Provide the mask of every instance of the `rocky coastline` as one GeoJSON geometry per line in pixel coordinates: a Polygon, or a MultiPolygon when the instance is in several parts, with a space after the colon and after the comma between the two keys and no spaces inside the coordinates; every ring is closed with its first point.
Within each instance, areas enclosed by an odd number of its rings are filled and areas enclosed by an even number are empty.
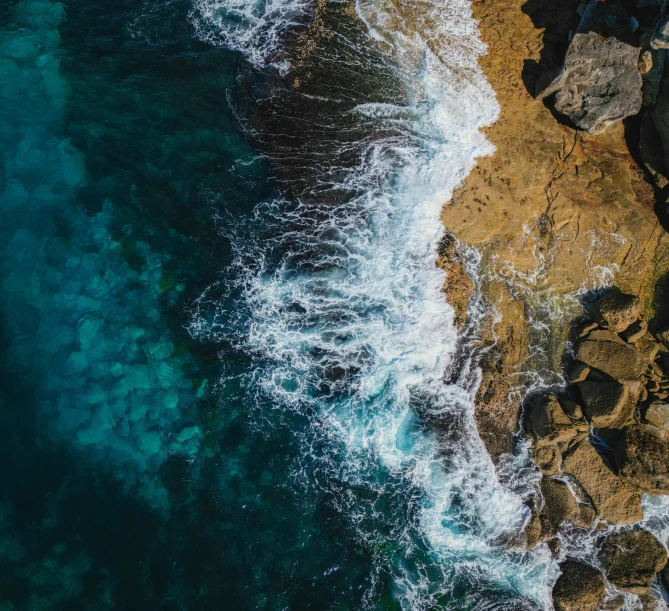
{"type": "Polygon", "coordinates": [[[438,262],[448,273],[444,290],[456,313],[456,323],[465,326],[466,305],[472,293],[458,245],[473,245],[482,253],[481,288],[492,313],[480,339],[481,384],[475,401],[479,433],[494,460],[501,464],[529,439],[531,459],[541,475],[537,489],[527,500],[531,515],[524,534],[528,548],[545,542],[560,561],[561,574],[553,591],[556,610],[621,608],[624,593],[636,594],[643,608],[657,608],[649,586],[667,563],[666,549],[649,533],[634,525],[642,519],[642,494],[669,495],[669,302],[666,297],[669,274],[668,201],[669,185],[669,70],[664,70],[669,46],[669,3],[662,0],[574,0],[473,0],[473,11],[488,49],[480,64],[497,94],[501,109],[499,121],[486,131],[497,154],[481,160],[441,215],[448,232],[438,262]],[[597,567],[561,555],[559,534],[566,523],[587,533],[601,532],[597,545],[600,560],[597,567]]]}

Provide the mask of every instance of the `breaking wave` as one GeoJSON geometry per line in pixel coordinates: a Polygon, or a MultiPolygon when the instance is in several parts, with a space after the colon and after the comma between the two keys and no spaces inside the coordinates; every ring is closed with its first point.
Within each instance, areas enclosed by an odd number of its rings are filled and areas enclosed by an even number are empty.
{"type": "MultiPolygon", "coordinates": [[[[190,330],[196,335],[237,342],[255,359],[255,371],[246,384],[264,397],[270,397],[276,410],[306,415],[309,426],[297,432],[304,444],[304,459],[294,468],[297,483],[325,496],[346,516],[361,542],[374,552],[376,575],[391,574],[396,587],[396,598],[404,609],[460,608],[519,609],[550,606],[550,587],[557,570],[545,545],[526,553],[514,544],[528,514],[521,495],[534,484],[531,470],[515,464],[513,485],[501,482],[477,433],[473,407],[480,376],[467,339],[485,313],[479,298],[471,299],[469,331],[460,335],[442,291],[445,273],[436,266],[438,242],[443,238],[440,209],[475,164],[475,158],[494,152],[480,130],[497,119],[497,101],[476,63],[484,50],[467,0],[401,4],[382,0],[360,0],[355,7],[369,44],[394,71],[403,99],[357,99],[340,111],[313,118],[332,138],[311,144],[318,155],[276,144],[276,132],[262,134],[269,157],[275,157],[285,196],[259,205],[252,227],[226,228],[237,248],[236,282],[212,287],[197,301],[190,330]],[[235,313],[222,309],[221,291],[238,291],[240,307],[235,313]],[[337,138],[342,131],[362,134],[356,139],[337,138]]],[[[315,10],[309,3],[295,0],[262,3],[197,0],[192,16],[202,38],[240,51],[256,66],[288,78],[294,66],[285,58],[284,33],[315,10]]],[[[328,101],[323,83],[319,94],[288,87],[282,83],[271,95],[328,101]]],[[[476,279],[479,254],[466,251],[470,274],[476,279]]],[[[358,42],[340,40],[333,44],[349,45],[352,57],[361,52],[358,42]]],[[[367,608],[375,608],[374,587],[366,594],[367,608]]]]}

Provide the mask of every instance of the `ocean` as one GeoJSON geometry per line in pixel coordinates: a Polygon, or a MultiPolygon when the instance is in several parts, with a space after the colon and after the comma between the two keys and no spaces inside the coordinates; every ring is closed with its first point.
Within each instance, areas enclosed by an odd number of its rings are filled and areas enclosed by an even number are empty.
{"type": "MultiPolygon", "coordinates": [[[[518,539],[530,511],[522,501],[539,477],[523,455],[498,473],[478,436],[473,411],[479,376],[475,338],[489,309],[477,291],[470,303],[468,328],[458,330],[442,289],[445,273],[435,265],[443,233],[439,210],[481,157],[495,152],[480,130],[497,120],[498,104],[477,63],[484,51],[468,0],[326,2],[305,0],[6,0],[0,8],[0,150],[2,373],[0,388],[2,497],[0,501],[0,609],[330,610],[547,609],[558,568],[545,544],[527,552],[518,539]]],[[[475,286],[481,255],[461,244],[475,286]]]]}

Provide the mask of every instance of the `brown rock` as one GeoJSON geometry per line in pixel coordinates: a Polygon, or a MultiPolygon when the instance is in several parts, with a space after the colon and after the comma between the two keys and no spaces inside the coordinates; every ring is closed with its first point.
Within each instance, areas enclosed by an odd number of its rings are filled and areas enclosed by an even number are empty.
{"type": "Polygon", "coordinates": [[[585,416],[592,426],[600,428],[613,428],[620,427],[625,424],[632,412],[641,389],[641,384],[638,382],[621,384],[617,382],[593,382],[587,381],[577,384],[583,400],[585,416]]]}
{"type": "Polygon", "coordinates": [[[538,445],[534,444],[532,448],[532,459],[540,470],[543,473],[547,475],[558,475],[561,471],[562,456],[560,449],[557,444],[538,445]]]}
{"type": "Polygon", "coordinates": [[[633,343],[638,340],[646,334],[648,329],[648,324],[644,321],[638,320],[630,325],[622,334],[625,340],[629,343],[633,343]]]}
{"type": "Polygon", "coordinates": [[[590,372],[590,368],[586,364],[579,361],[575,361],[570,367],[567,374],[567,380],[571,383],[577,383],[585,380],[590,372]]]}
{"type": "Polygon", "coordinates": [[[647,337],[643,337],[636,341],[634,345],[641,353],[645,355],[649,362],[654,361],[657,357],[658,354],[661,347],[658,343],[647,337]]]}
{"type": "Polygon", "coordinates": [[[533,398],[529,403],[526,421],[526,429],[538,445],[549,443],[553,444],[567,441],[574,438],[577,432],[572,425],[571,421],[562,409],[555,395],[547,394],[533,398]]]}
{"type": "Polygon", "coordinates": [[[572,558],[569,558],[560,564],[561,574],[558,578],[552,592],[555,611],[595,611],[600,608],[605,596],[605,582],[604,575],[598,570],[592,566],[572,558]]]}
{"type": "Polygon", "coordinates": [[[647,409],[644,415],[646,420],[660,429],[669,430],[669,404],[662,402],[653,402],[647,409]]]}
{"type": "Polygon", "coordinates": [[[641,508],[641,491],[618,478],[604,463],[594,448],[587,440],[583,440],[563,459],[563,472],[573,475],[580,484],[585,492],[589,496],[598,515],[612,523],[623,524],[633,523],[641,519],[643,515],[641,508]]]}
{"type": "Polygon", "coordinates": [[[665,549],[659,541],[650,533],[644,530],[635,530],[615,533],[608,536],[602,547],[602,555],[607,577],[610,582],[620,588],[633,593],[641,595],[647,594],[651,584],[657,573],[663,569],[667,562],[667,554],[665,549]]]}
{"type": "Polygon", "coordinates": [[[652,494],[669,494],[669,444],[663,441],[639,426],[632,426],[624,429],[623,434],[614,448],[614,458],[620,479],[645,491],[652,494]]]}
{"type": "Polygon", "coordinates": [[[592,334],[578,344],[575,356],[580,361],[591,367],[602,371],[617,381],[634,380],[640,378],[647,369],[651,360],[642,352],[617,338],[618,341],[601,341],[590,338],[595,334],[592,334]]]}
{"type": "Polygon", "coordinates": [[[541,511],[544,538],[548,539],[554,536],[563,522],[571,517],[580,517],[578,514],[578,508],[576,500],[571,493],[566,483],[551,477],[543,477],[541,484],[541,490],[544,501],[544,505],[541,511]]]}
{"type": "Polygon", "coordinates": [[[591,310],[595,319],[602,326],[616,332],[622,332],[639,318],[641,305],[638,297],[633,295],[625,294],[614,290],[607,293],[601,297],[592,305],[591,310]]]}

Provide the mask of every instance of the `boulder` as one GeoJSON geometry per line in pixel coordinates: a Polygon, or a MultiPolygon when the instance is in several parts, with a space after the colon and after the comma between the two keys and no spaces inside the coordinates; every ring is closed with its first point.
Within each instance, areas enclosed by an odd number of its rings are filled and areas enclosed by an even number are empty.
{"type": "Polygon", "coordinates": [[[667,562],[667,552],[660,542],[650,533],[644,530],[636,530],[614,533],[608,536],[602,545],[602,558],[608,580],[621,589],[640,595],[647,594],[656,574],[664,568],[667,562]]]}
{"type": "Polygon", "coordinates": [[[618,478],[604,463],[594,447],[586,440],[582,440],[563,459],[563,472],[573,475],[591,500],[598,515],[610,522],[618,524],[627,524],[636,522],[643,517],[641,506],[641,491],[618,478]]]}
{"type": "Polygon", "coordinates": [[[547,394],[532,398],[528,405],[526,420],[526,430],[531,435],[537,446],[564,442],[574,438],[577,433],[570,420],[561,407],[555,395],[547,394]]]}
{"type": "Polygon", "coordinates": [[[578,127],[592,133],[601,132],[614,123],[638,113],[642,106],[642,77],[638,70],[639,49],[614,37],[605,37],[595,32],[576,33],[570,43],[560,75],[537,96],[541,100],[555,93],[555,110],[566,116],[578,127]]]}
{"type": "Polygon", "coordinates": [[[533,460],[542,473],[549,475],[558,475],[561,471],[562,456],[558,444],[538,444],[534,443],[532,448],[531,455],[533,460]]]}
{"type": "Polygon", "coordinates": [[[625,427],[617,444],[615,445],[613,455],[620,479],[650,494],[669,494],[669,445],[640,426],[625,427]]]}
{"type": "Polygon", "coordinates": [[[567,374],[567,380],[571,383],[577,383],[585,380],[590,372],[590,368],[586,364],[579,361],[575,361],[569,368],[567,374]]]}
{"type": "Polygon", "coordinates": [[[622,427],[633,412],[637,399],[642,387],[640,382],[626,383],[622,384],[617,382],[596,382],[587,381],[577,384],[583,401],[583,410],[586,418],[594,428],[611,428],[622,427]]]}
{"type": "Polygon", "coordinates": [[[650,423],[660,429],[665,430],[669,430],[669,404],[664,402],[654,402],[645,410],[644,418],[650,423]]]}
{"type": "MultiPolygon", "coordinates": [[[[578,344],[575,355],[577,359],[592,368],[598,369],[617,381],[622,382],[628,380],[638,380],[646,371],[650,363],[649,357],[641,351],[622,341],[600,341],[600,337],[592,338],[592,334],[578,344]]],[[[594,332],[599,335],[605,332],[594,332]]]]}
{"type": "Polygon", "coordinates": [[[572,558],[568,558],[560,564],[561,573],[556,582],[552,592],[554,606],[556,611],[594,611],[600,608],[605,596],[605,580],[602,572],[588,564],[572,558]]]}
{"type": "Polygon", "coordinates": [[[618,290],[614,289],[604,295],[592,304],[591,308],[591,312],[595,319],[601,326],[617,333],[622,332],[639,318],[641,305],[639,298],[633,295],[625,294],[618,290]]]}
{"type": "Polygon", "coordinates": [[[644,321],[638,320],[631,324],[623,333],[626,342],[633,343],[643,337],[647,333],[648,327],[647,323],[644,321]]]}

